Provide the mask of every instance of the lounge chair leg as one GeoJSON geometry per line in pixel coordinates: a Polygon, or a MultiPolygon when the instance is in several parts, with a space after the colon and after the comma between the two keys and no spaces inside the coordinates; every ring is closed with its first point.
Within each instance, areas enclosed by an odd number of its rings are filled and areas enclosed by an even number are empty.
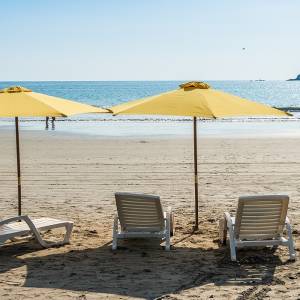
{"type": "Polygon", "coordinates": [[[170,241],[167,237],[166,239],[165,246],[165,250],[168,251],[170,251],[170,241]]]}
{"type": "Polygon", "coordinates": [[[227,224],[225,216],[224,218],[219,221],[219,237],[220,243],[224,245],[226,244],[227,232],[227,224]]]}
{"type": "Polygon", "coordinates": [[[170,225],[171,227],[171,222],[170,217],[171,219],[171,215],[168,211],[166,214],[166,230],[165,245],[165,249],[166,251],[170,251],[170,245],[171,247],[170,242],[171,229],[170,225]]]}
{"type": "Polygon", "coordinates": [[[168,210],[164,213],[166,218],[167,211],[169,213],[170,219],[170,237],[173,237],[175,233],[175,223],[174,212],[173,214],[172,209],[170,206],[166,209],[168,210]]]}
{"type": "Polygon", "coordinates": [[[117,248],[117,238],[115,235],[113,238],[112,246],[112,250],[116,250],[117,248]]]}
{"type": "Polygon", "coordinates": [[[294,241],[290,240],[288,245],[289,249],[290,260],[294,260],[292,261],[296,260],[296,254],[294,248],[293,242],[294,241]]]}
{"type": "Polygon", "coordinates": [[[70,240],[71,235],[73,227],[73,225],[74,224],[70,223],[65,226],[66,230],[66,232],[64,240],[63,239],[62,244],[68,244],[70,240]]]}
{"type": "Polygon", "coordinates": [[[117,248],[117,242],[118,226],[118,217],[119,216],[115,215],[113,229],[113,237],[112,246],[112,250],[116,250],[117,248]]]}
{"type": "Polygon", "coordinates": [[[292,235],[292,231],[290,223],[287,217],[286,220],[286,225],[288,237],[288,246],[289,250],[290,260],[296,260],[296,253],[294,248],[294,244],[292,235]]]}
{"type": "Polygon", "coordinates": [[[2,240],[1,238],[0,243],[0,249],[3,245],[4,247],[4,244],[6,240],[2,240]]]}
{"type": "Polygon", "coordinates": [[[117,248],[117,235],[115,234],[113,235],[112,250],[116,250],[117,248]]]}
{"type": "Polygon", "coordinates": [[[234,241],[231,241],[230,244],[230,249],[231,259],[232,261],[236,261],[237,260],[236,255],[236,248],[234,244],[234,241]]]}
{"type": "Polygon", "coordinates": [[[170,237],[173,237],[175,233],[174,215],[171,211],[170,216],[170,237]]]}
{"type": "Polygon", "coordinates": [[[229,232],[230,245],[230,249],[231,259],[232,261],[236,261],[237,260],[236,255],[236,249],[234,235],[233,230],[232,228],[228,228],[229,232]]]}
{"type": "Polygon", "coordinates": [[[234,225],[232,221],[232,219],[229,213],[227,212],[225,212],[223,222],[221,219],[219,233],[221,243],[222,242],[226,241],[227,232],[227,230],[229,234],[230,248],[231,260],[234,261],[236,261],[236,247],[234,233],[234,225]]]}

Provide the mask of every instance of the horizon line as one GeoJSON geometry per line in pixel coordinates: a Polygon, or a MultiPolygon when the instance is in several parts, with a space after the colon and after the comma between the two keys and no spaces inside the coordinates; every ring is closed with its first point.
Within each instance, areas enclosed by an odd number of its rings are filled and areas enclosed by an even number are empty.
{"type": "Polygon", "coordinates": [[[145,80],[0,80],[0,84],[2,82],[176,82],[181,81],[179,82],[198,81],[249,81],[254,81],[258,82],[269,81],[296,81],[298,80],[282,79],[207,79],[203,80],[187,79],[174,79],[154,80],[149,79],[145,80]]]}

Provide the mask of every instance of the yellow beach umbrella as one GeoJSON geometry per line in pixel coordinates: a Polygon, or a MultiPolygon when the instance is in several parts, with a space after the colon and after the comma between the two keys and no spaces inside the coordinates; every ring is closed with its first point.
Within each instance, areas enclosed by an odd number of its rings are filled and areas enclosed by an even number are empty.
{"type": "Polygon", "coordinates": [[[66,117],[76,114],[95,113],[108,113],[109,111],[104,109],[60,98],[33,92],[29,89],[16,86],[18,87],[11,87],[1,90],[0,91],[0,117],[15,117],[16,140],[17,160],[18,186],[18,212],[21,216],[21,180],[20,157],[19,134],[19,117],[59,117],[57,116],[66,117]]]}
{"type": "Polygon", "coordinates": [[[189,82],[181,85],[179,89],[153,96],[137,100],[124,103],[110,108],[114,115],[123,114],[165,115],[184,116],[189,116],[193,117],[194,133],[194,164],[195,186],[195,229],[198,229],[198,179],[197,156],[197,117],[206,118],[240,117],[243,116],[289,116],[290,114],[260,103],[255,102],[217,90],[211,89],[209,85],[203,82],[189,82]]]}

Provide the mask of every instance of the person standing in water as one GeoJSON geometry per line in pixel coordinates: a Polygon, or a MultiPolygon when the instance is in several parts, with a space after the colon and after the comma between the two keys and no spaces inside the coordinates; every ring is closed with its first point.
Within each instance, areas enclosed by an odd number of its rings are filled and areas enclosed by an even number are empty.
{"type": "Polygon", "coordinates": [[[46,121],[45,130],[48,130],[49,128],[49,118],[50,117],[46,116],[46,121]]]}
{"type": "Polygon", "coordinates": [[[54,123],[55,121],[55,117],[52,117],[51,122],[52,126],[52,130],[55,130],[55,123],[54,123]]]}

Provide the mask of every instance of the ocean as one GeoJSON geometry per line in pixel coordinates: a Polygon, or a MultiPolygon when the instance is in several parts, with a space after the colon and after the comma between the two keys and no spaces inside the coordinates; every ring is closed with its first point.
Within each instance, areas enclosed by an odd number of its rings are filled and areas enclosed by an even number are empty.
{"type": "MultiPolygon", "coordinates": [[[[249,118],[217,120],[200,122],[202,135],[215,136],[241,136],[245,135],[249,136],[282,135],[287,136],[300,134],[300,81],[206,81],[211,87],[259,102],[294,112],[295,118],[267,119],[257,119],[249,118]]],[[[127,101],[157,94],[177,88],[183,81],[47,81],[43,82],[35,81],[27,81],[25,82],[0,82],[0,89],[10,86],[17,85],[29,88],[34,91],[77,101],[97,106],[108,107],[127,101]]],[[[106,114],[83,115],[65,119],[58,119],[55,123],[55,131],[109,136],[162,135],[160,136],[179,135],[185,135],[190,133],[191,123],[190,118],[154,116],[120,116],[114,117],[106,114]]],[[[44,121],[40,118],[24,118],[22,124],[22,129],[37,130],[44,130],[44,121]]],[[[0,128],[13,128],[12,119],[1,119],[0,128]]]]}
{"type": "MultiPolygon", "coordinates": [[[[33,82],[28,81],[24,82],[0,82],[0,89],[10,86],[19,85],[29,88],[36,92],[45,93],[51,95],[79,101],[93,105],[105,107],[112,106],[130,100],[153,95],[177,88],[183,81],[90,81],[59,81],[33,82]]],[[[211,87],[256,101],[271,105],[279,108],[283,107],[296,108],[300,109],[300,81],[206,81],[211,87]]]]}

